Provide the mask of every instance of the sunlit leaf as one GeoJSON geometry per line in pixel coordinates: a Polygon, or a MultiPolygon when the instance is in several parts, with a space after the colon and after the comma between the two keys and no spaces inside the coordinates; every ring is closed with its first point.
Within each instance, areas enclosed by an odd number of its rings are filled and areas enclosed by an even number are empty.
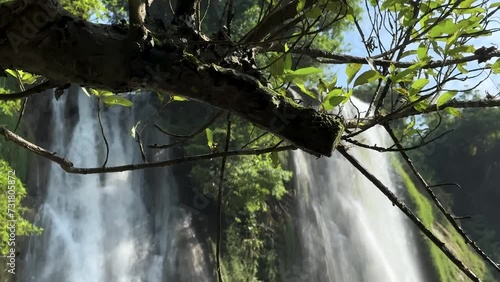
{"type": "Polygon", "coordinates": [[[450,114],[456,117],[461,117],[461,111],[459,109],[451,107],[447,107],[446,109],[445,107],[445,111],[450,114]]]}
{"type": "Polygon", "coordinates": [[[436,104],[438,108],[440,107],[454,97],[458,92],[456,91],[448,91],[442,94],[441,94],[437,100],[436,104]]]}
{"type": "Polygon", "coordinates": [[[287,75],[301,76],[306,76],[308,75],[322,73],[323,71],[324,70],[314,67],[308,67],[304,68],[298,69],[294,71],[290,71],[287,75]]]}
{"type": "Polygon", "coordinates": [[[181,96],[173,95],[172,97],[171,95],[171,100],[174,101],[188,101],[188,99],[181,96]]]}
{"type": "Polygon", "coordinates": [[[347,67],[345,72],[347,76],[347,83],[350,84],[352,80],[357,73],[360,69],[362,65],[361,64],[351,63],[347,65],[347,67]]]}
{"type": "Polygon", "coordinates": [[[122,106],[129,107],[133,105],[133,103],[127,99],[126,98],[115,95],[111,95],[113,96],[104,96],[101,98],[104,103],[109,106],[114,105],[118,105],[122,106]]]}
{"type": "Polygon", "coordinates": [[[497,59],[497,61],[491,65],[492,72],[495,74],[496,74],[500,73],[500,59],[497,59]]]}
{"type": "Polygon", "coordinates": [[[206,132],[207,144],[209,148],[213,148],[213,133],[211,129],[207,128],[206,127],[206,132]]]}
{"type": "Polygon", "coordinates": [[[425,78],[422,78],[415,80],[410,87],[409,91],[409,95],[414,95],[419,93],[429,82],[429,80],[425,78]]]}
{"type": "Polygon", "coordinates": [[[357,77],[354,83],[353,87],[357,87],[356,86],[365,84],[370,83],[377,80],[378,79],[383,77],[376,71],[374,70],[368,70],[357,77]]]}

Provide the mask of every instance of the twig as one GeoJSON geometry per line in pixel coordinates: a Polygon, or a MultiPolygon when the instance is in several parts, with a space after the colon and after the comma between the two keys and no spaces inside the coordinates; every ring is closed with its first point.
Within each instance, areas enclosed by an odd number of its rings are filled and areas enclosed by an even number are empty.
{"type": "Polygon", "coordinates": [[[4,126],[0,126],[0,134],[4,135],[6,139],[12,141],[17,144],[37,154],[55,162],[59,164],[64,169],[72,169],[74,164],[70,161],[64,158],[56,156],[56,152],[51,152],[32,143],[26,140],[14,133],[9,130],[4,126]]]}
{"type": "Polygon", "coordinates": [[[148,146],[149,148],[160,149],[164,149],[179,145],[184,143],[196,137],[200,134],[202,133],[220,117],[224,112],[225,111],[220,110],[201,127],[196,131],[190,134],[186,135],[180,135],[171,133],[160,127],[159,125],[155,124],[154,125],[159,131],[169,136],[180,138],[184,139],[185,140],[180,140],[170,144],[162,145],[153,144],[148,146]]]}
{"type": "Polygon", "coordinates": [[[98,123],[100,128],[101,134],[105,143],[106,152],[106,156],[104,161],[102,167],[105,167],[108,161],[109,155],[109,144],[106,137],[103,126],[102,122],[101,111],[100,100],[98,97],[97,102],[97,107],[98,123]]]}
{"type": "MultiPolygon", "coordinates": [[[[219,182],[218,201],[219,215],[218,230],[217,243],[216,256],[217,270],[218,278],[219,282],[223,282],[221,271],[221,260],[220,256],[221,250],[222,225],[223,219],[223,188],[225,165],[227,156],[222,156],[221,167],[219,182]]],[[[231,114],[227,112],[227,127],[225,145],[224,152],[228,152],[230,140],[231,132],[231,114]]]]}
{"type": "Polygon", "coordinates": [[[453,129],[451,129],[433,138],[432,139],[413,146],[400,148],[392,148],[396,145],[395,144],[388,148],[382,147],[380,147],[376,145],[368,145],[360,142],[354,139],[346,137],[342,137],[342,139],[357,146],[368,149],[374,150],[380,152],[392,152],[407,151],[416,149],[424,146],[436,140],[453,131],[453,129]]]}
{"type": "Polygon", "coordinates": [[[41,156],[60,164],[63,169],[68,173],[81,174],[91,174],[108,173],[128,171],[139,170],[151,168],[173,166],[181,163],[208,160],[215,158],[234,156],[251,155],[259,155],[268,153],[295,150],[297,147],[289,145],[274,148],[274,146],[261,149],[249,150],[234,150],[226,152],[220,152],[190,156],[186,156],[179,158],[163,161],[151,163],[132,164],[112,167],[102,167],[84,168],[74,167],[72,162],[64,158],[57,156],[55,152],[51,152],[32,143],[13,133],[4,127],[0,125],[0,134],[19,145],[41,156]]]}
{"type": "Polygon", "coordinates": [[[4,101],[11,100],[16,100],[29,97],[35,94],[51,89],[61,84],[54,82],[50,80],[47,81],[43,82],[31,88],[24,91],[19,92],[10,94],[1,94],[0,96],[0,100],[4,101]]]}
{"type": "MultiPolygon", "coordinates": [[[[445,217],[451,224],[454,228],[463,238],[466,244],[471,245],[474,250],[487,262],[492,266],[500,273],[500,266],[489,257],[485,252],[480,249],[477,245],[465,232],[458,224],[454,218],[445,208],[439,200],[431,188],[427,183],[423,177],[418,171],[413,163],[409,157],[404,151],[400,151],[401,155],[405,161],[419,181],[425,188],[425,189],[435,204],[445,217]]],[[[384,124],[384,127],[398,147],[402,147],[398,140],[393,131],[388,124],[384,124]]]]}
{"type": "Polygon", "coordinates": [[[140,152],[141,153],[141,157],[143,161],[143,162],[147,163],[147,159],[143,144],[142,140],[141,139],[141,133],[140,133],[136,130],[135,129],[136,142],[138,143],[140,152]]]}
{"type": "Polygon", "coordinates": [[[349,154],[343,146],[338,146],[337,151],[341,154],[359,171],[368,179],[395,205],[411,220],[426,237],[430,240],[468,277],[473,281],[481,281],[462,261],[453,254],[446,244],[434,235],[409,208],[376,177],[363,167],[354,157],[349,154]]]}

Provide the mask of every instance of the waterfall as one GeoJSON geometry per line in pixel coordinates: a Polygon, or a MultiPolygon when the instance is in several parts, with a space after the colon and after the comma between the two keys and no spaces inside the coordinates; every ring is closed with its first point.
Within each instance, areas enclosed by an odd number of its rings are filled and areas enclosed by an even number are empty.
{"type": "MultiPolygon", "coordinates": [[[[160,168],[141,171],[115,173],[100,175],[79,175],[66,173],[56,164],[51,164],[47,193],[38,213],[39,220],[35,223],[45,229],[42,235],[31,238],[21,281],[52,282],[130,282],[203,281],[208,276],[200,245],[192,228],[190,211],[176,204],[175,180],[167,168],[160,168]]],[[[98,122],[96,105],[80,91],[66,94],[58,101],[53,102],[53,118],[51,123],[54,139],[51,150],[71,160],[77,167],[98,167],[103,165],[106,151],[98,122]],[[71,124],[65,115],[68,99],[77,99],[78,119],[71,124]]],[[[150,118],[156,110],[137,94],[134,103],[140,103],[141,107],[128,108],[118,107],[107,109],[103,115],[103,124],[110,149],[107,167],[141,162],[137,144],[130,135],[130,130],[138,120],[150,118]]],[[[167,159],[168,153],[161,151],[149,157],[150,161],[167,159]]],[[[155,138],[145,135],[145,143],[155,138]]]]}
{"type": "MultiPolygon", "coordinates": [[[[39,210],[36,224],[44,228],[43,234],[30,239],[24,270],[17,280],[23,282],[207,282],[214,281],[213,269],[206,260],[206,252],[194,229],[192,220],[193,212],[179,204],[174,177],[168,168],[162,168],[97,175],[79,175],[65,173],[57,164],[51,163],[47,186],[47,193],[39,210]]],[[[402,215],[384,196],[348,163],[336,154],[331,158],[316,159],[301,152],[292,152],[298,196],[297,221],[301,240],[300,262],[288,268],[282,277],[286,282],[325,281],[347,282],[368,281],[380,282],[393,281],[404,282],[423,281],[419,276],[417,255],[402,215]]],[[[61,99],[53,102],[53,112],[49,127],[54,141],[49,149],[71,160],[78,167],[98,167],[103,165],[106,151],[97,118],[97,109],[92,100],[80,91],[63,95],[61,99]],[[72,120],[68,118],[68,99],[75,99],[76,117],[72,120]]],[[[136,142],[130,136],[130,130],[139,120],[146,121],[156,110],[142,94],[131,97],[141,107],[114,107],[103,111],[103,124],[110,150],[107,166],[111,166],[142,162],[136,142]]],[[[389,187],[396,187],[390,168],[390,163],[384,154],[353,148],[348,150],[389,187]]],[[[369,143],[385,144],[385,137],[378,128],[360,136],[369,143]]],[[[167,138],[154,130],[147,130],[142,138],[145,145],[167,138]]],[[[166,150],[148,154],[148,161],[164,160],[170,158],[166,150]]]]}
{"type": "MultiPolygon", "coordinates": [[[[383,194],[339,154],[335,153],[333,157],[317,159],[302,152],[294,152],[292,157],[295,169],[295,185],[297,189],[298,205],[298,226],[302,247],[300,261],[288,268],[283,281],[301,281],[356,282],[360,281],[381,282],[405,282],[424,281],[420,274],[418,255],[406,221],[402,212],[392,205],[383,194]]],[[[391,164],[386,154],[353,147],[347,151],[356,157],[364,166],[397,194],[395,176],[391,172],[391,164]]],[[[388,144],[382,128],[374,128],[360,135],[359,139],[368,144],[388,144]]],[[[363,106],[361,102],[355,101],[358,105],[363,106]]]]}

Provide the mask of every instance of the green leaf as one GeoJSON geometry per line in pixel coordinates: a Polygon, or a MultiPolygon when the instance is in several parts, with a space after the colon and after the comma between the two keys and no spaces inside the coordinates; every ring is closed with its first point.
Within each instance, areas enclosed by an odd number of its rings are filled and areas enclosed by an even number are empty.
{"type": "Polygon", "coordinates": [[[454,33],[453,34],[453,35],[449,37],[446,43],[445,50],[445,51],[449,50],[450,47],[456,43],[458,36],[462,34],[461,30],[459,30],[454,33]]]}
{"type": "Polygon", "coordinates": [[[417,49],[417,54],[419,61],[424,61],[427,57],[428,48],[425,44],[421,43],[417,49]]]}
{"type": "Polygon", "coordinates": [[[450,114],[454,116],[459,118],[460,116],[461,118],[461,111],[459,109],[452,107],[448,107],[444,109],[446,110],[445,111],[450,114]]]}
{"type": "Polygon", "coordinates": [[[126,98],[115,95],[110,96],[108,95],[102,97],[102,101],[107,105],[109,106],[114,105],[119,105],[127,107],[129,107],[133,105],[133,103],[127,99],[126,98]]]}
{"type": "Polygon", "coordinates": [[[322,105],[324,109],[328,111],[333,109],[334,107],[339,105],[346,97],[347,96],[341,95],[345,92],[340,88],[337,88],[332,90],[326,95],[325,100],[322,105]]]}
{"type": "Polygon", "coordinates": [[[497,59],[497,61],[491,65],[492,72],[495,74],[496,74],[500,73],[500,59],[497,59]]]}
{"type": "Polygon", "coordinates": [[[205,132],[206,130],[207,144],[210,149],[214,148],[213,147],[213,133],[211,129],[207,128],[206,128],[205,132]]]}
{"type": "Polygon", "coordinates": [[[411,117],[411,122],[407,125],[403,131],[403,136],[408,134],[407,133],[411,130],[412,130],[416,123],[416,120],[414,116],[411,117]]]}
{"type": "Polygon", "coordinates": [[[297,12],[301,12],[305,6],[305,5],[307,1],[308,0],[299,0],[296,7],[297,11],[297,12]]]}
{"type": "Polygon", "coordinates": [[[351,63],[347,65],[347,67],[345,72],[347,76],[347,83],[350,84],[352,80],[357,73],[360,69],[362,65],[361,64],[351,63]]]}
{"type": "Polygon", "coordinates": [[[5,72],[9,74],[14,77],[17,77],[17,72],[16,74],[15,70],[9,69],[5,69],[5,72]]]}
{"type": "Polygon", "coordinates": [[[464,66],[462,65],[466,65],[465,62],[464,64],[457,64],[457,69],[463,74],[467,74],[468,72],[468,70],[464,68],[464,66]]]}
{"type": "Polygon", "coordinates": [[[343,102],[345,100],[346,96],[334,96],[332,97],[328,100],[328,101],[331,107],[333,108],[337,106],[343,102]]]}
{"type": "Polygon", "coordinates": [[[315,99],[317,99],[317,97],[314,92],[311,91],[304,86],[304,82],[302,80],[298,79],[297,78],[294,82],[300,89],[302,92],[315,99]]]}
{"type": "Polygon", "coordinates": [[[298,70],[288,72],[287,75],[302,76],[306,76],[308,75],[322,73],[323,71],[324,70],[314,67],[305,67],[307,68],[296,69],[298,70]]]}
{"type": "Polygon", "coordinates": [[[444,104],[454,97],[458,92],[456,91],[448,91],[442,94],[441,94],[437,100],[436,104],[439,109],[443,104],[444,104]]]}
{"type": "Polygon", "coordinates": [[[415,75],[418,70],[418,69],[427,64],[426,62],[417,62],[399,73],[393,76],[391,79],[393,82],[397,82],[401,81],[407,76],[411,74],[415,75]]]}
{"type": "Polygon", "coordinates": [[[357,77],[354,83],[353,87],[357,87],[356,86],[365,84],[370,83],[382,77],[377,71],[373,70],[368,70],[357,77]]]}
{"type": "Polygon", "coordinates": [[[328,91],[330,91],[336,87],[337,80],[337,76],[335,75],[334,75],[328,86],[328,91]]]}
{"type": "Polygon", "coordinates": [[[322,10],[318,7],[315,7],[311,8],[309,12],[307,12],[306,16],[309,18],[313,18],[313,19],[317,18],[322,15],[322,10]]]}
{"type": "Polygon", "coordinates": [[[496,2],[492,4],[488,7],[491,8],[492,8],[500,6],[500,2],[496,2]]]}
{"type": "Polygon", "coordinates": [[[285,62],[282,54],[277,54],[271,58],[271,62],[275,62],[270,66],[270,72],[271,76],[275,78],[280,76],[284,74],[285,70],[285,62]]]}
{"type": "Polygon", "coordinates": [[[425,78],[422,78],[415,80],[410,87],[409,91],[409,95],[415,95],[419,93],[429,82],[429,80],[425,78]]]}
{"type": "Polygon", "coordinates": [[[173,95],[172,97],[171,95],[171,100],[174,101],[188,101],[188,99],[181,96],[173,95]]]}

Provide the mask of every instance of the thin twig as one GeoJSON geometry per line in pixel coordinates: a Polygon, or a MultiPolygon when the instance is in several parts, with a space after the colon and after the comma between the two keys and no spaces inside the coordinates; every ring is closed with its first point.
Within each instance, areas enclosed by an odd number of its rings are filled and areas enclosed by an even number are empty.
{"type": "MultiPolygon", "coordinates": [[[[453,215],[448,212],[439,200],[431,188],[427,183],[423,177],[416,168],[412,161],[409,157],[403,150],[399,152],[405,161],[419,181],[424,187],[427,192],[435,204],[445,217],[451,224],[454,228],[463,238],[466,244],[471,245],[474,250],[487,262],[492,266],[500,273],[500,266],[489,257],[485,252],[481,250],[478,246],[465,232],[458,224],[455,219],[453,215]]],[[[384,127],[398,147],[402,147],[392,129],[388,124],[384,124],[384,127]]]]}
{"type": "Polygon", "coordinates": [[[106,137],[103,126],[102,122],[101,111],[100,99],[98,97],[97,102],[97,109],[98,121],[101,133],[102,136],[105,143],[106,152],[106,156],[104,161],[102,167],[105,167],[108,161],[109,157],[109,144],[106,137]]]}
{"type": "Polygon", "coordinates": [[[451,129],[433,138],[432,139],[413,146],[400,148],[392,148],[396,145],[395,144],[388,148],[375,145],[368,145],[360,142],[354,139],[346,137],[342,137],[342,139],[357,146],[368,149],[374,150],[380,152],[392,152],[407,151],[416,149],[424,146],[436,140],[453,131],[453,129],[451,129]]]}
{"type": "MultiPolygon", "coordinates": [[[[221,240],[223,229],[222,231],[223,213],[223,187],[225,166],[227,156],[222,157],[219,182],[218,201],[219,215],[218,228],[217,245],[216,254],[217,266],[217,270],[218,278],[219,282],[223,282],[221,270],[221,240]]],[[[231,132],[231,114],[227,112],[227,127],[225,145],[224,152],[228,152],[230,140],[231,132]]]]}
{"type": "Polygon", "coordinates": [[[180,138],[184,139],[185,140],[180,140],[170,144],[160,145],[155,144],[151,145],[148,145],[149,148],[160,149],[164,149],[173,147],[184,143],[196,137],[200,134],[202,133],[211,125],[222,115],[224,111],[220,110],[201,127],[196,131],[190,134],[186,135],[180,135],[171,133],[160,127],[159,125],[155,124],[154,125],[159,131],[169,136],[180,138]]]}
{"type": "Polygon", "coordinates": [[[453,254],[446,244],[434,235],[410,209],[376,177],[360,164],[354,157],[349,154],[343,146],[338,146],[337,151],[341,154],[359,171],[368,179],[395,205],[411,220],[426,237],[430,240],[468,277],[473,281],[481,281],[460,259],[453,254]]]}
{"type": "Polygon", "coordinates": [[[128,171],[139,170],[151,168],[172,166],[182,163],[213,159],[222,157],[250,155],[259,155],[269,153],[293,150],[298,149],[293,145],[288,145],[275,148],[274,146],[261,149],[247,150],[234,150],[226,152],[220,152],[182,157],[174,159],[151,163],[132,164],[112,167],[102,167],[84,168],[74,167],[72,162],[64,158],[57,156],[55,152],[51,152],[26,140],[2,126],[0,126],[0,135],[4,135],[6,139],[12,141],[36,154],[58,163],[67,173],[82,174],[91,174],[108,173],[128,171]]]}

